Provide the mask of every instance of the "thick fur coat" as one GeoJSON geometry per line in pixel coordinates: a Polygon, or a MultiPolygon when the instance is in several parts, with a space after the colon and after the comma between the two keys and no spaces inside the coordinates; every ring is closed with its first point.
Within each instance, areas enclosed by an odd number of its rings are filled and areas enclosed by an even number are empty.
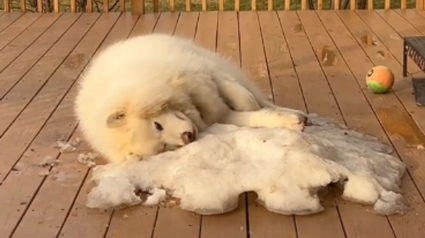
{"type": "Polygon", "coordinates": [[[111,45],[97,55],[91,62],[80,81],[79,90],[75,102],[75,112],[84,136],[90,145],[110,162],[121,162],[133,155],[142,157],[156,154],[183,146],[195,140],[198,133],[214,123],[233,124],[238,126],[261,127],[282,127],[303,131],[306,116],[301,112],[275,106],[265,98],[246,76],[239,67],[214,53],[198,46],[191,41],[163,34],[151,34],[132,38],[111,45]]]}

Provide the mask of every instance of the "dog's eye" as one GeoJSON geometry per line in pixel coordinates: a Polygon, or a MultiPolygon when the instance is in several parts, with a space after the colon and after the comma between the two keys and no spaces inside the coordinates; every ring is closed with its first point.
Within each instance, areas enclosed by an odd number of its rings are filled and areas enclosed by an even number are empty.
{"type": "Polygon", "coordinates": [[[160,131],[164,130],[163,129],[162,125],[160,123],[156,122],[154,122],[155,126],[156,129],[160,131]]]}
{"type": "Polygon", "coordinates": [[[125,118],[125,114],[124,113],[120,113],[116,115],[116,119],[121,119],[125,118]]]}

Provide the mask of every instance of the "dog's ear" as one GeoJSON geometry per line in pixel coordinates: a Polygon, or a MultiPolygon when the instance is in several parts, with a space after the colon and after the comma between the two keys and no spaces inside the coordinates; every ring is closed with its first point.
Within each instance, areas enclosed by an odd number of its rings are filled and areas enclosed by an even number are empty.
{"type": "Polygon", "coordinates": [[[126,122],[127,121],[126,114],[124,111],[116,111],[108,116],[106,123],[108,128],[115,128],[124,125],[126,122]]]}

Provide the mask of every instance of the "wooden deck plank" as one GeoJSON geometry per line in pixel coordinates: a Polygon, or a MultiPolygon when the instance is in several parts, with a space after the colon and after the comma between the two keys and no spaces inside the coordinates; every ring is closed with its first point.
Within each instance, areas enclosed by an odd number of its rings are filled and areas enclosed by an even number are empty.
{"type": "Polygon", "coordinates": [[[422,34],[425,34],[425,31],[424,24],[421,22],[425,20],[423,14],[422,16],[419,12],[408,9],[410,10],[408,10],[394,9],[393,11],[395,12],[407,21],[412,26],[419,32],[422,34]]]}
{"type": "Polygon", "coordinates": [[[239,36],[238,17],[236,12],[219,12],[217,31],[217,52],[240,66],[241,64],[240,53],[239,36]]]}
{"type": "MultiPolygon", "coordinates": [[[[117,235],[125,235],[135,229],[133,226],[131,230],[125,228],[127,227],[121,223],[123,222],[127,225],[131,225],[143,218],[143,222],[148,223],[153,211],[156,215],[156,208],[146,213],[144,209],[138,210],[131,208],[121,211],[117,211],[113,213],[113,217],[111,219],[111,212],[100,212],[95,210],[87,209],[85,206],[86,193],[87,194],[92,185],[88,179],[86,179],[73,207],[72,212],[68,218],[61,234],[61,235],[69,237],[75,237],[75,234],[91,238],[104,237],[105,232],[108,232],[106,237],[117,237],[117,235]],[[86,230],[88,231],[78,230],[81,227],[86,227],[90,229],[94,228],[94,231],[86,230]],[[124,214],[125,214],[129,217],[125,218],[124,214]]],[[[130,30],[132,25],[128,23],[134,19],[127,14],[120,17],[120,18],[110,33],[101,46],[100,49],[119,39],[125,38],[124,34],[130,30]]],[[[151,32],[157,20],[158,16],[157,14],[153,15],[141,15],[131,32],[130,36],[135,36],[151,32]]],[[[141,229],[146,227],[143,225],[136,226],[141,229]]],[[[91,177],[91,169],[87,177],[87,178],[91,177]]],[[[146,234],[145,231],[141,231],[140,235],[146,234]]],[[[99,53],[99,49],[96,53],[99,53]]]]}
{"type": "MultiPolygon", "coordinates": [[[[298,80],[301,86],[307,111],[310,113],[317,113],[322,116],[332,118],[337,121],[343,123],[342,117],[335,99],[311,47],[300,21],[295,12],[279,12],[279,16],[284,34],[293,62],[294,67],[298,77],[298,80]]],[[[332,190],[322,203],[326,210],[316,215],[303,217],[296,217],[297,237],[316,237],[320,236],[327,237],[343,237],[341,224],[336,207],[333,201],[332,190]]]]}
{"type": "MultiPolygon", "coordinates": [[[[261,32],[260,23],[256,12],[239,12],[241,64],[242,68],[247,71],[251,79],[263,92],[267,96],[272,100],[277,95],[273,95],[270,78],[267,65],[267,61],[265,54],[261,32]]],[[[248,209],[248,227],[249,237],[272,237],[276,234],[281,234],[290,235],[294,233],[295,229],[292,218],[284,217],[266,211],[266,209],[258,204],[256,200],[257,195],[253,193],[249,193],[247,197],[248,209]]]]}
{"type": "MultiPolygon", "coordinates": [[[[45,181],[38,192],[39,194],[31,204],[30,208],[31,212],[27,213],[20,223],[13,237],[27,237],[32,232],[36,232],[37,237],[52,237],[57,235],[68,212],[87,174],[88,169],[81,165],[76,160],[76,154],[73,153],[69,154],[62,154],[59,158],[60,161],[64,161],[64,165],[52,168],[50,178],[45,181]],[[53,199],[55,202],[48,201],[53,199]],[[42,221],[42,225],[38,224],[42,221]]],[[[114,25],[118,14],[111,17],[105,17],[103,23],[101,18],[98,25],[93,27],[86,37],[76,49],[82,48],[89,52],[96,52],[91,49],[96,50],[102,41],[102,48],[117,40],[127,38],[135,22],[135,18],[126,13],[127,22],[125,17],[121,17],[122,20],[115,25],[109,36],[104,42],[103,38],[109,33],[109,29],[114,25]],[[93,38],[93,34],[98,34],[98,38],[93,38]],[[91,43],[92,46],[86,45],[91,43]]],[[[77,87],[73,86],[66,99],[69,106],[68,110],[72,112],[73,106],[73,100],[75,97],[77,87]]],[[[76,133],[70,141],[81,136],[76,133]]],[[[86,66],[82,65],[81,70],[86,66]]],[[[87,55],[89,59],[92,55],[87,55]]],[[[86,150],[89,146],[85,146],[86,150]]]]}
{"type": "Polygon", "coordinates": [[[4,70],[4,68],[12,62],[34,42],[47,30],[51,27],[53,23],[57,21],[61,16],[61,14],[47,14],[40,17],[34,24],[29,27],[21,34],[13,40],[13,41],[0,51],[0,72],[4,70]]]}
{"type": "MultiPolygon", "coordinates": [[[[76,165],[76,162],[72,163],[69,162],[76,159],[75,155],[67,155],[59,157],[65,161],[65,164],[52,170],[57,179],[48,179],[40,188],[40,195],[36,196],[34,200],[28,204],[30,206],[15,232],[13,237],[27,237],[30,233],[32,237],[43,237],[56,235],[74,198],[73,194],[80,188],[79,182],[79,176],[84,176],[76,165]],[[52,202],[53,197],[58,197],[58,201],[52,202]],[[40,229],[38,232],[34,229],[40,229]]],[[[59,103],[69,103],[68,109],[72,115],[72,101],[73,97],[65,97],[68,101],[62,101],[63,95],[67,93],[70,87],[74,85],[75,81],[104,37],[109,31],[116,19],[118,14],[112,15],[103,15],[73,51],[68,59],[76,59],[78,56],[79,62],[70,67],[69,60],[62,64],[49,81],[26,110],[24,114],[34,113],[34,110],[39,108],[38,103],[43,103],[43,110],[31,116],[32,118],[40,116],[39,120],[46,120],[59,103]],[[62,85],[59,88],[58,84],[62,85]]],[[[75,93],[71,90],[70,94],[75,93]]]]}
{"type": "MultiPolygon", "coordinates": [[[[243,193],[239,198],[239,205],[237,209],[230,213],[224,214],[217,216],[202,216],[201,231],[200,238],[211,238],[215,237],[232,238],[245,238],[247,229],[246,224],[246,209],[245,196],[243,193]]],[[[232,39],[237,41],[231,43],[238,45],[238,25],[236,13],[229,13],[228,15],[233,21],[227,21],[225,25],[221,25],[221,30],[228,31],[231,35],[218,35],[218,29],[219,21],[222,15],[218,16],[219,12],[206,12],[200,14],[197,32],[196,33],[195,41],[200,45],[212,51],[215,51],[222,55],[227,56],[225,53],[220,51],[222,48],[217,48],[218,41],[223,41],[228,42],[232,39]]],[[[237,63],[239,66],[239,57],[237,57],[237,63]]]]}
{"type": "Polygon", "coordinates": [[[301,89],[292,61],[280,24],[277,14],[270,14],[269,12],[262,11],[258,12],[263,39],[267,62],[270,75],[275,104],[291,108],[295,108],[299,110],[306,111],[306,109],[301,89]]]}
{"type": "MultiPolygon", "coordinates": [[[[405,79],[401,79],[401,67],[397,67],[397,65],[394,61],[392,71],[398,76],[394,90],[398,97],[410,114],[411,115],[405,115],[395,110],[391,111],[387,110],[382,111],[382,115],[388,120],[388,114],[396,115],[393,122],[389,122],[386,128],[387,132],[393,136],[399,138],[398,142],[403,151],[407,156],[403,158],[404,162],[408,164],[412,177],[423,197],[425,194],[425,163],[422,158],[425,154],[423,151],[416,150],[416,146],[420,144],[425,144],[425,137],[423,133],[425,126],[424,120],[425,118],[425,111],[415,105],[412,93],[412,86],[410,80],[405,79]],[[404,126],[399,126],[402,121],[404,126]]],[[[376,35],[392,54],[388,56],[388,60],[392,57],[400,63],[402,55],[397,55],[402,53],[402,43],[400,39],[395,37],[399,33],[409,35],[421,35],[412,26],[406,23],[404,19],[394,12],[390,11],[381,18],[377,13],[371,14],[364,12],[358,12],[359,16],[369,25],[376,35]],[[376,23],[381,23],[378,29],[376,23]],[[406,26],[403,30],[401,26],[406,26]]],[[[408,68],[409,72],[414,72],[414,77],[420,75],[419,68],[411,61],[408,68]]]]}
{"type": "MultiPolygon", "coordinates": [[[[112,215],[107,231],[106,237],[114,238],[117,237],[129,237],[127,238],[136,237],[151,237],[157,214],[157,208],[155,207],[136,206],[124,209],[115,210],[112,215]]],[[[144,15],[140,16],[129,36],[132,37],[150,33],[158,19],[159,14],[152,14],[148,15],[144,15]]],[[[103,220],[106,225],[107,219],[106,220],[107,213],[103,219],[103,220]]],[[[90,182],[86,179],[85,184],[90,182]]],[[[123,27],[118,27],[119,21],[116,27],[121,28],[123,27]]]]}
{"type": "MultiPolygon", "coordinates": [[[[17,122],[17,126],[13,126],[10,130],[11,134],[7,133],[0,140],[0,147],[3,153],[2,161],[9,160],[9,164],[2,164],[1,168],[5,171],[1,175],[2,184],[0,188],[0,208],[5,216],[0,216],[0,223],[5,225],[1,229],[0,234],[9,234],[14,228],[27,208],[35,193],[43,179],[42,177],[38,175],[39,170],[32,165],[39,163],[46,155],[57,156],[56,150],[52,148],[53,142],[46,142],[47,139],[52,140],[53,137],[58,136],[58,128],[66,129],[73,118],[67,120],[67,114],[60,114],[65,112],[59,106],[56,116],[52,117],[40,134],[38,134],[37,124],[27,123],[22,124],[22,119],[17,122]],[[3,180],[6,176],[9,169],[7,167],[13,166],[16,162],[15,171],[12,171],[4,182],[3,180]],[[31,142],[36,135],[35,141],[31,142]]],[[[76,36],[82,38],[85,32],[84,27],[88,29],[88,24],[92,24],[98,17],[93,15],[91,16],[83,17],[77,22],[83,24],[77,24],[68,31],[74,38],[64,37],[64,39],[73,40],[77,41],[76,36]]],[[[24,114],[31,120],[39,112],[30,106],[29,111],[24,114]]],[[[45,119],[40,119],[39,128],[41,127],[45,119]]],[[[46,79],[34,77],[33,80],[44,80],[46,79]]],[[[74,128],[69,128],[69,134],[74,128]]],[[[72,18],[67,19],[72,23],[72,18]]]]}
{"type": "MultiPolygon", "coordinates": [[[[18,96],[20,101],[22,100],[23,96],[19,88],[7,96],[6,95],[27,73],[32,74],[27,71],[38,69],[32,69],[35,64],[47,53],[49,55],[51,49],[81,15],[79,14],[74,15],[66,14],[60,18],[46,31],[9,65],[4,70],[0,70],[0,78],[3,78],[0,82],[0,110],[10,101],[16,101],[18,96]]],[[[0,135],[4,133],[6,127],[8,127],[13,120],[18,114],[21,108],[17,107],[15,111],[9,111],[0,121],[0,135]]],[[[24,101],[21,102],[24,106],[24,101]]],[[[32,97],[28,97],[29,100],[32,97]]]]}
{"type": "Polygon", "coordinates": [[[35,22],[40,16],[41,18],[41,14],[37,14],[27,13],[26,14],[22,14],[22,16],[17,19],[5,29],[4,30],[0,32],[0,50],[4,48],[6,46],[14,39],[18,36],[35,22]]]}
{"type": "MultiPolygon", "coordinates": [[[[374,115],[361,91],[358,89],[358,85],[352,74],[342,60],[341,56],[334,44],[327,34],[325,29],[322,24],[318,25],[319,20],[314,12],[300,12],[298,13],[318,59],[326,76],[339,105],[343,116],[351,128],[356,128],[360,129],[369,123],[371,128],[373,128],[377,125],[376,121],[373,121],[374,115]],[[335,56],[336,64],[333,66],[328,65],[335,56]],[[324,54],[329,58],[324,64],[324,54]],[[357,98],[357,100],[352,100],[353,98],[357,98]]],[[[368,133],[377,134],[375,131],[368,131],[368,133]]]]}
{"type": "MultiPolygon", "coordinates": [[[[275,104],[282,106],[289,107],[305,111],[304,102],[298,82],[283,34],[277,14],[271,14],[268,12],[258,12],[259,21],[264,47],[272,89],[275,104]]],[[[249,218],[251,237],[256,238],[268,238],[277,237],[296,238],[297,234],[294,216],[286,216],[272,213],[258,204],[250,203],[249,210],[249,218]]],[[[254,200],[255,196],[250,194],[250,199],[254,200]]]]}
{"type": "MultiPolygon", "coordinates": [[[[340,53],[327,33],[322,24],[316,24],[320,21],[315,12],[298,12],[304,27],[321,65],[336,98],[345,121],[350,128],[356,128],[362,132],[371,134],[379,137],[378,129],[381,129],[379,124],[374,115],[373,112],[358,86],[357,82],[349,69],[343,60],[340,53]],[[323,62],[323,50],[326,50],[328,59],[332,60],[332,55],[338,60],[332,67],[323,62]]],[[[385,217],[370,213],[357,204],[346,202],[342,200],[339,194],[337,196],[338,205],[345,231],[348,237],[394,237],[391,227],[385,217]],[[380,227],[379,231],[376,227],[380,227]]],[[[339,32],[334,33],[339,35],[339,32]]]]}
{"type": "Polygon", "coordinates": [[[180,14],[178,23],[176,27],[175,34],[176,36],[185,38],[193,40],[195,35],[199,17],[199,13],[197,12],[182,12],[180,14]]]}
{"type": "Polygon", "coordinates": [[[137,36],[151,33],[154,27],[158,20],[160,15],[158,14],[150,14],[146,15],[141,15],[139,19],[137,21],[129,37],[133,37],[137,36]]]}
{"type": "MultiPolygon", "coordinates": [[[[15,88],[16,92],[11,94],[4,105],[2,109],[4,112],[0,125],[3,133],[0,139],[0,148],[3,153],[3,157],[0,163],[0,180],[3,181],[7,174],[33,139],[43,125],[46,119],[50,114],[49,110],[54,110],[54,105],[53,108],[46,106],[60,99],[61,91],[60,89],[65,90],[66,83],[61,76],[56,74],[56,80],[60,80],[55,84],[61,84],[57,88],[49,89],[54,91],[48,98],[44,99],[36,96],[34,100],[31,99],[37,94],[42,86],[45,91],[46,85],[53,88],[51,76],[52,74],[91,26],[98,17],[97,14],[84,16],[80,19],[82,24],[77,24],[67,32],[67,35],[62,38],[69,41],[59,41],[60,44],[56,44],[54,48],[41,60],[36,65],[15,88]],[[12,126],[4,133],[4,129],[8,128],[9,117],[13,118],[19,114],[12,126]],[[25,110],[21,111],[30,100],[33,106],[27,106],[25,110]],[[49,103],[43,104],[46,99],[49,103]]],[[[73,57],[67,57],[71,60],[65,65],[69,66],[73,57]]]]}
{"type": "MultiPolygon", "coordinates": [[[[318,113],[322,116],[332,118],[337,121],[344,122],[335,99],[312,48],[298,16],[295,12],[280,12],[279,15],[290,53],[294,62],[295,68],[302,90],[305,100],[307,111],[310,113],[318,113]]],[[[318,214],[310,216],[296,216],[295,219],[299,238],[318,237],[336,237],[340,238],[344,237],[344,233],[334,199],[333,195],[332,191],[326,196],[322,202],[325,210],[318,214]]]]}
{"type": "Polygon", "coordinates": [[[324,117],[331,118],[341,123],[344,122],[340,114],[336,101],[316,58],[309,42],[305,35],[304,31],[298,18],[295,12],[279,12],[279,16],[280,20],[292,59],[294,67],[298,77],[299,82],[301,86],[308,113],[316,113],[324,117]]]}
{"type": "MultiPolygon", "coordinates": [[[[105,14],[98,21],[96,13],[84,14],[77,20],[77,15],[63,14],[43,33],[34,31],[37,24],[52,16],[43,15],[14,36],[3,52],[21,39],[27,42],[18,47],[22,51],[0,75],[17,82],[6,96],[9,100],[0,102],[0,111],[8,112],[0,119],[0,127],[5,133],[0,138],[2,157],[0,161],[0,223],[0,238],[13,233],[15,237],[124,237],[219,237],[282,237],[289,238],[328,237],[344,237],[344,228],[348,238],[383,237],[412,237],[425,238],[425,204],[418,190],[409,176],[405,176],[402,187],[404,195],[413,209],[406,214],[387,218],[373,214],[364,206],[343,201],[339,198],[340,194],[327,196],[324,203],[326,211],[310,216],[282,216],[268,211],[254,202],[255,196],[250,192],[246,211],[245,196],[241,196],[240,207],[234,212],[218,216],[200,216],[175,208],[150,208],[142,206],[106,212],[85,208],[86,195],[91,186],[89,179],[92,171],[75,161],[78,154],[62,154],[59,158],[64,164],[53,168],[47,177],[39,176],[40,168],[34,165],[47,155],[60,156],[53,146],[54,139],[79,137],[79,133],[73,133],[77,124],[72,111],[72,102],[76,92],[75,79],[90,59],[79,55],[91,55],[116,40],[131,36],[150,33],[156,24],[157,32],[173,34],[192,39],[203,46],[217,51],[242,65],[266,94],[273,95],[276,104],[317,113],[321,116],[331,117],[350,126],[392,142],[401,158],[409,165],[409,170],[421,190],[424,152],[410,146],[423,142],[425,137],[416,124],[424,125],[423,110],[414,106],[410,80],[397,78],[393,93],[382,95],[368,93],[364,84],[365,70],[375,64],[389,65],[397,76],[401,75],[401,42],[395,35],[423,34],[425,22],[420,14],[407,11],[376,11],[367,16],[349,11],[329,12],[300,12],[302,27],[296,12],[278,12],[278,19],[275,12],[240,12],[240,37],[236,12],[181,13],[143,14],[136,23],[137,16],[121,15],[105,40],[104,36],[113,24],[113,17],[107,20],[105,14]],[[335,66],[326,66],[318,63],[316,50],[324,45],[335,52],[339,60],[335,66]],[[366,34],[377,36],[383,43],[379,46],[363,45],[361,37],[366,34]],[[377,50],[382,50],[386,58],[376,57],[377,50]],[[80,36],[75,38],[69,37],[71,31],[80,36]],[[337,208],[339,208],[344,227],[342,227],[337,208]],[[69,70],[70,63],[77,65],[69,70]],[[71,45],[70,38],[77,40],[71,45]],[[24,39],[24,34],[33,39],[24,39]],[[49,34],[56,37],[49,40],[49,34]],[[43,48],[43,42],[50,42],[43,48]],[[95,33],[102,28],[103,33],[95,33]],[[73,21],[65,22],[66,17],[73,21]],[[78,41],[84,36],[85,41],[78,41]]],[[[409,62],[409,72],[418,77],[418,68],[409,62]]],[[[5,12],[0,18],[11,15],[5,12]]],[[[15,25],[16,21],[2,32],[15,25]]]]}
{"type": "MultiPolygon", "coordinates": [[[[85,207],[86,194],[87,194],[92,185],[89,179],[83,180],[91,177],[91,171],[86,168],[82,168],[84,176],[79,176],[80,183],[83,183],[83,187],[76,196],[77,197],[71,208],[71,212],[67,217],[63,227],[60,232],[60,237],[75,237],[80,236],[93,238],[105,236],[109,225],[111,229],[109,235],[125,234],[131,231],[126,230],[116,229],[121,223],[122,225],[120,218],[127,219],[123,214],[118,219],[119,211],[111,225],[111,212],[109,211],[101,212],[97,210],[92,210],[85,207]]],[[[103,49],[108,46],[117,41],[128,38],[131,31],[135,29],[134,27],[138,17],[133,16],[129,13],[123,13],[116,22],[112,29],[97,50],[95,56],[103,49]]],[[[128,212],[132,217],[128,217],[128,225],[132,224],[136,220],[138,215],[146,218],[150,217],[145,213],[139,214],[131,211],[131,207],[123,213],[128,212]]],[[[76,90],[75,85],[72,90],[76,90]]],[[[147,223],[150,221],[146,220],[144,221],[147,223]]],[[[137,30],[141,30],[140,26],[137,30]]]]}
{"type": "Polygon", "coordinates": [[[424,17],[425,17],[425,11],[421,10],[415,10],[417,13],[424,17]]]}
{"type": "Polygon", "coordinates": [[[4,15],[0,16],[0,33],[4,30],[15,21],[20,18],[23,14],[19,12],[15,12],[11,13],[3,14],[4,15]]]}
{"type": "MultiPolygon", "coordinates": [[[[157,209],[156,207],[151,208],[143,206],[137,206],[124,209],[119,209],[114,211],[108,228],[106,237],[114,238],[117,237],[124,237],[128,238],[137,237],[151,237],[152,231],[156,217],[157,209]]],[[[139,22],[138,18],[129,14],[127,14],[119,19],[114,29],[102,45],[103,48],[109,45],[108,41],[112,42],[120,39],[124,39],[128,36],[145,34],[152,31],[153,26],[156,21],[156,16],[140,16],[139,22]],[[118,30],[122,31],[117,34],[118,30]],[[113,38],[113,41],[109,40],[113,38]]],[[[85,183],[89,183],[89,179],[86,179],[85,183]]]]}
{"type": "Polygon", "coordinates": [[[261,36],[258,19],[256,12],[239,12],[239,18],[241,53],[241,62],[242,68],[248,73],[246,74],[251,76],[250,80],[252,80],[257,87],[263,92],[266,97],[273,99],[267,67],[266,62],[264,51],[263,49],[261,36]]]}
{"type": "MultiPolygon", "coordinates": [[[[33,176],[37,176],[45,178],[35,195],[33,200],[29,202],[29,206],[11,237],[17,238],[32,237],[37,238],[56,237],[69,210],[74,200],[75,195],[80,188],[81,182],[81,177],[85,176],[84,170],[82,165],[78,164],[75,153],[61,154],[58,159],[62,164],[45,171],[49,171],[49,175],[46,177],[33,172],[33,176]]],[[[75,89],[64,99],[62,106],[66,107],[67,115],[73,108],[72,98],[75,97],[75,89]]],[[[74,134],[69,141],[74,141],[80,134],[74,134]]],[[[69,130],[63,134],[69,134],[70,129],[75,129],[75,125],[74,128],[70,127],[64,127],[69,130]]],[[[59,134],[63,128],[57,128],[59,134]]],[[[73,119],[72,114],[67,117],[73,119]]],[[[39,169],[39,173],[44,171],[39,169]]],[[[68,123],[73,124],[68,120],[68,123]]]]}
{"type": "Polygon", "coordinates": [[[239,198],[239,203],[238,208],[233,211],[229,213],[219,215],[207,216],[202,217],[200,238],[213,238],[217,237],[230,238],[242,238],[247,237],[246,212],[246,201],[245,194],[241,194],[239,198]]]}
{"type": "MultiPolygon", "coordinates": [[[[85,182],[79,192],[77,198],[74,203],[61,229],[58,237],[71,238],[81,237],[82,238],[104,238],[108,229],[111,217],[111,212],[103,212],[96,210],[88,209],[85,205],[86,200],[86,196],[90,191],[92,187],[92,183],[85,182]]],[[[87,176],[88,179],[92,176],[91,169],[87,176]]],[[[115,230],[111,231],[114,232],[115,230]]]]}
{"type": "Polygon", "coordinates": [[[162,12],[160,17],[155,27],[155,33],[159,33],[172,34],[175,30],[179,17],[180,12],[162,12]]]}
{"type": "MultiPolygon", "coordinates": [[[[353,72],[359,72],[354,74],[360,86],[382,124],[384,128],[388,128],[394,121],[393,112],[384,117],[380,110],[386,109],[408,115],[401,104],[393,93],[385,95],[375,95],[368,92],[366,88],[364,78],[366,73],[373,65],[369,58],[363,54],[365,53],[354,39],[348,34],[350,33],[345,27],[341,21],[337,18],[336,14],[332,12],[333,13],[323,13],[322,19],[325,26],[333,30],[329,32],[341,51],[346,62],[353,72]]],[[[403,181],[403,190],[407,200],[413,199],[417,201],[420,200],[419,194],[408,175],[407,174],[403,181]]],[[[410,226],[407,224],[412,224],[412,228],[419,222],[418,218],[412,215],[417,213],[417,211],[411,211],[411,214],[402,218],[407,222],[405,226],[410,226]]],[[[404,146],[399,146],[400,144],[397,137],[390,136],[392,141],[402,158],[406,156],[403,154],[404,146]]],[[[395,230],[397,235],[397,230],[405,230],[400,227],[397,218],[390,217],[391,227],[395,230]]],[[[390,142],[382,129],[380,132],[380,137],[385,137],[383,141],[390,142]]],[[[348,20],[352,18],[356,19],[356,15],[351,13],[351,17],[348,16],[344,19],[348,20]]],[[[407,229],[413,234],[415,233],[415,229],[407,229]]],[[[407,122],[397,121],[400,123],[404,124],[407,122]]],[[[399,233],[400,237],[404,237],[402,233],[399,233]]],[[[417,237],[418,233],[412,237],[417,237]]],[[[382,62],[377,60],[380,64],[382,62]]],[[[367,130],[369,128],[363,128],[367,130]]]]}
{"type": "MultiPolygon", "coordinates": [[[[330,26],[335,31],[329,32],[339,48],[348,65],[353,72],[359,72],[355,75],[358,82],[371,105],[384,129],[388,128],[395,124],[399,123],[404,126],[406,122],[400,122],[391,115],[403,113],[403,119],[409,116],[396,96],[394,92],[384,95],[376,95],[368,92],[366,88],[364,77],[366,72],[374,65],[383,63],[392,68],[401,68],[393,58],[388,59],[383,62],[382,59],[375,57],[376,50],[386,50],[385,46],[379,45],[375,46],[362,42],[362,38],[365,34],[371,36],[375,37],[371,31],[366,31],[367,27],[355,13],[350,13],[341,11],[337,11],[343,23],[339,23],[336,14],[323,14],[322,18],[326,26],[330,26]],[[383,108],[394,111],[398,113],[383,114],[379,113],[383,108]],[[342,35],[332,35],[339,31],[342,35]],[[364,53],[368,54],[364,61],[364,53]],[[332,23],[337,26],[332,27],[332,23]],[[352,37],[348,33],[353,35],[352,37]]],[[[410,177],[408,173],[404,178],[402,184],[402,188],[406,201],[414,204],[414,210],[409,211],[405,216],[393,216],[389,217],[392,227],[397,237],[420,237],[425,234],[424,228],[420,224],[424,224],[424,203],[410,177]],[[414,227],[422,227],[419,229],[414,227]]],[[[386,135],[384,141],[389,143],[390,139],[398,153],[403,160],[411,153],[405,153],[405,146],[400,145],[399,138],[388,133],[389,140],[386,135]]],[[[385,135],[384,130],[380,134],[385,135]]]]}
{"type": "MultiPolygon", "coordinates": [[[[425,27],[424,18],[418,15],[414,14],[408,14],[407,17],[414,18],[418,22],[411,24],[405,19],[400,15],[393,10],[388,11],[376,10],[375,12],[386,22],[391,26],[394,31],[394,34],[391,34],[391,38],[395,39],[398,44],[402,53],[403,46],[402,48],[402,37],[409,36],[421,36],[422,34],[417,28],[421,29],[421,28],[425,27]]],[[[413,71],[410,71],[413,77],[425,77],[425,74],[414,64],[417,70],[413,71]]],[[[397,59],[401,59],[402,54],[401,56],[397,56],[397,59]]],[[[407,12],[412,12],[411,10],[407,12]]]]}
{"type": "MultiPolygon", "coordinates": [[[[386,45],[389,50],[388,58],[393,57],[401,64],[402,60],[403,51],[401,36],[394,30],[397,29],[404,34],[412,36],[416,35],[417,36],[422,35],[414,28],[405,22],[406,21],[393,12],[385,16],[385,19],[392,22],[387,22],[375,12],[360,11],[356,11],[357,13],[376,35],[384,45],[386,45]]],[[[425,130],[425,111],[415,105],[411,82],[409,79],[403,79],[399,76],[396,80],[398,80],[397,84],[394,87],[398,97],[403,101],[403,104],[407,109],[416,123],[421,129],[423,133],[425,130]]],[[[410,58],[408,58],[408,72],[414,77],[423,77],[424,75],[422,72],[410,58]]],[[[425,143],[419,140],[417,141],[410,141],[414,143],[425,143]]],[[[410,138],[416,138],[419,136],[416,135],[410,138]]],[[[402,75],[401,73],[396,75],[402,75]]],[[[409,139],[406,136],[405,139],[409,139]]]]}
{"type": "Polygon", "coordinates": [[[218,16],[217,12],[213,12],[209,11],[208,12],[204,12],[200,13],[195,40],[196,43],[205,48],[214,51],[216,50],[217,38],[217,30],[218,16]]]}
{"type": "MultiPolygon", "coordinates": [[[[136,206],[124,209],[119,209],[114,211],[108,228],[106,238],[124,237],[129,238],[135,237],[150,238],[152,235],[153,229],[157,215],[157,207],[136,206]]],[[[153,27],[158,19],[158,14],[153,15],[141,15],[129,37],[136,36],[146,34],[152,32],[153,27]]],[[[86,183],[88,182],[86,179],[86,183]]]]}
{"type": "MultiPolygon", "coordinates": [[[[158,209],[158,213],[156,222],[154,230],[153,238],[164,238],[173,237],[178,238],[182,237],[189,238],[194,238],[199,236],[200,226],[200,216],[184,210],[182,210],[177,207],[170,207],[166,208],[162,207],[158,209]]],[[[179,15],[176,13],[161,13],[161,16],[156,26],[155,25],[154,33],[174,34],[176,27],[178,23],[179,15]]]]}
{"type": "Polygon", "coordinates": [[[111,221],[109,226],[108,231],[106,238],[151,238],[157,214],[157,207],[135,206],[137,207],[133,207],[120,210],[115,210],[111,221]]]}

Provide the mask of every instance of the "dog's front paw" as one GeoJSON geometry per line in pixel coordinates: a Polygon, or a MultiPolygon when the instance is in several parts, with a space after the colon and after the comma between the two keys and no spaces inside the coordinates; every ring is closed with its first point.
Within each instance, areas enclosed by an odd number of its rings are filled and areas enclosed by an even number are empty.
{"type": "Polygon", "coordinates": [[[295,113],[297,114],[289,114],[285,120],[286,124],[285,126],[286,128],[298,131],[304,131],[305,127],[307,123],[307,117],[306,115],[299,113],[295,113]]]}

